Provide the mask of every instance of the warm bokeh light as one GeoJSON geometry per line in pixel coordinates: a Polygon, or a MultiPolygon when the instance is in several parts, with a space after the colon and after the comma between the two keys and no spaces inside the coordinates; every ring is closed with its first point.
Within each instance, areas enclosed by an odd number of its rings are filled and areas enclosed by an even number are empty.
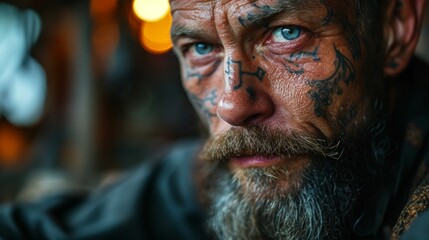
{"type": "Polygon", "coordinates": [[[20,160],[20,158],[25,151],[25,148],[27,144],[24,136],[21,131],[17,128],[13,126],[6,124],[2,124],[4,125],[0,125],[0,165],[6,166],[10,166],[18,164],[16,161],[20,160]]]}
{"type": "Polygon", "coordinates": [[[111,15],[115,10],[117,6],[117,0],[91,0],[90,3],[90,7],[91,15],[94,16],[107,15],[111,15]]]}
{"type": "Polygon", "coordinates": [[[120,35],[118,21],[116,17],[117,13],[118,4],[118,0],[91,0],[90,5],[92,25],[92,46],[95,62],[95,69],[101,69],[105,68],[112,57],[116,49],[119,42],[120,35]]]}
{"type": "Polygon", "coordinates": [[[92,39],[92,47],[94,51],[95,56],[101,61],[105,61],[109,59],[115,50],[119,42],[120,37],[119,34],[119,27],[116,21],[107,21],[102,24],[96,25],[93,28],[92,39]]]}
{"type": "Polygon", "coordinates": [[[143,20],[144,21],[150,22],[154,22],[158,21],[163,18],[168,14],[170,10],[170,6],[168,0],[134,0],[133,5],[133,10],[136,16],[143,20]]]}
{"type": "Polygon", "coordinates": [[[172,43],[170,35],[170,30],[172,22],[172,18],[169,12],[164,18],[159,21],[155,22],[146,22],[142,24],[140,36],[140,41],[143,47],[148,51],[152,53],[157,54],[164,53],[172,48],[172,43]]]}

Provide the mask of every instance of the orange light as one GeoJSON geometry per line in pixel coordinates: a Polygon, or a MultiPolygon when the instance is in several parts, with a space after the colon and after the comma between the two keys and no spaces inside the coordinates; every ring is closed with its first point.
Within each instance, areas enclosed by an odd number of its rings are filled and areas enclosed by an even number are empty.
{"type": "Polygon", "coordinates": [[[147,22],[142,25],[140,35],[140,41],[142,46],[148,51],[155,54],[158,54],[166,52],[172,48],[172,43],[170,35],[170,31],[172,20],[171,14],[168,13],[164,18],[159,21],[155,22],[147,22]]]}
{"type": "Polygon", "coordinates": [[[169,1],[167,0],[134,0],[133,5],[133,10],[136,16],[142,20],[145,21],[150,22],[154,22],[158,21],[163,18],[169,13],[170,9],[169,1]]]}
{"type": "Polygon", "coordinates": [[[91,15],[94,16],[107,15],[111,15],[115,11],[117,4],[117,0],[91,0],[90,3],[90,7],[91,15]]]}
{"type": "Polygon", "coordinates": [[[92,45],[95,54],[101,61],[109,59],[116,48],[118,44],[120,38],[119,33],[119,28],[117,22],[113,21],[109,21],[95,26],[92,36],[92,45]]]}
{"type": "Polygon", "coordinates": [[[6,166],[12,166],[17,164],[24,152],[27,144],[24,135],[20,132],[18,128],[9,125],[0,126],[0,164],[6,166]]]}

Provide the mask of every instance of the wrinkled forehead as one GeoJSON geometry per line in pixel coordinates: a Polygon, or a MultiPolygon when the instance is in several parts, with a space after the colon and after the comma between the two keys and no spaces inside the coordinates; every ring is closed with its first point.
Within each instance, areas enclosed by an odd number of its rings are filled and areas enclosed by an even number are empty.
{"type": "Polygon", "coordinates": [[[262,9],[265,6],[294,9],[302,9],[300,10],[308,9],[323,4],[325,4],[326,0],[172,0],[170,1],[172,13],[179,12],[183,12],[192,11],[195,16],[202,16],[214,18],[212,17],[216,14],[230,14],[239,17],[240,14],[246,14],[247,9],[258,7],[262,9]]]}
{"type": "Polygon", "coordinates": [[[221,18],[250,19],[256,20],[266,18],[266,15],[274,15],[280,12],[286,13],[290,16],[298,18],[315,18],[319,15],[327,14],[331,10],[335,16],[344,15],[352,16],[354,11],[352,7],[354,0],[270,0],[170,0],[173,19],[173,26],[178,22],[184,21],[187,22],[198,21],[200,22],[217,20],[221,18]]]}
{"type": "Polygon", "coordinates": [[[170,3],[171,7],[171,11],[173,18],[173,20],[177,20],[181,18],[191,19],[205,19],[209,20],[213,19],[213,10],[215,9],[216,1],[204,0],[171,0],[170,3]]]}
{"type": "MultiPolygon", "coordinates": [[[[187,8],[197,6],[204,6],[209,7],[216,6],[228,6],[230,7],[248,5],[276,5],[280,4],[289,5],[311,5],[328,2],[330,0],[170,0],[170,5],[171,3],[172,8],[187,8]]],[[[345,2],[346,0],[342,0],[345,2]]]]}

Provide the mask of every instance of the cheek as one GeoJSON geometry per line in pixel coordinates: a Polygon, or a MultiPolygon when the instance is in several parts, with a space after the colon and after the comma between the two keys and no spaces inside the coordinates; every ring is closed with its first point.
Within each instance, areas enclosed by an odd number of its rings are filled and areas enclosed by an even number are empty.
{"type": "Polygon", "coordinates": [[[355,63],[349,60],[352,58],[347,57],[350,53],[345,48],[338,49],[333,46],[323,51],[319,51],[317,60],[311,59],[298,59],[301,61],[287,61],[288,57],[280,56],[272,56],[266,59],[264,67],[267,69],[269,81],[269,87],[273,93],[273,97],[278,107],[288,114],[291,119],[296,122],[308,124],[316,127],[327,137],[332,136],[335,126],[334,121],[340,118],[341,112],[345,109],[350,109],[358,106],[362,100],[363,95],[362,80],[358,74],[362,69],[356,69],[355,63]],[[292,67],[301,71],[290,71],[292,67]]]}
{"type": "Polygon", "coordinates": [[[182,67],[182,84],[187,94],[189,99],[200,117],[205,124],[209,127],[215,122],[217,121],[217,105],[220,98],[220,94],[222,94],[222,82],[219,76],[220,69],[213,71],[210,76],[199,77],[202,75],[196,74],[194,70],[190,76],[188,69],[182,67]]]}
{"type": "Polygon", "coordinates": [[[285,74],[283,71],[283,74],[279,73],[272,77],[276,79],[271,79],[274,102],[275,100],[277,107],[287,120],[288,119],[293,123],[300,125],[310,123],[318,120],[314,114],[313,107],[313,103],[308,94],[311,88],[306,84],[306,78],[304,75],[300,76],[296,76],[289,74],[285,74]]]}
{"type": "Polygon", "coordinates": [[[362,63],[353,61],[349,49],[344,48],[334,48],[332,56],[329,61],[324,62],[323,66],[319,67],[320,73],[312,77],[307,83],[310,88],[307,93],[308,97],[311,99],[313,112],[319,118],[323,119],[332,132],[338,131],[340,122],[343,128],[349,125],[353,120],[352,113],[361,109],[365,101],[364,79],[362,77],[362,63]],[[343,119],[347,115],[349,119],[343,119]]]}
{"type": "MultiPolygon", "coordinates": [[[[308,83],[313,79],[317,79],[321,76],[327,75],[333,70],[327,66],[331,64],[320,61],[315,61],[306,59],[302,59],[302,61],[290,61],[286,59],[289,57],[275,56],[265,62],[264,66],[269,74],[267,74],[269,87],[273,93],[274,100],[280,108],[282,108],[296,119],[302,119],[310,117],[313,113],[312,100],[309,96],[309,93],[312,88],[308,83]],[[298,71],[292,71],[291,69],[301,69],[298,71]]],[[[322,59],[328,59],[327,57],[321,56],[322,59]]]]}

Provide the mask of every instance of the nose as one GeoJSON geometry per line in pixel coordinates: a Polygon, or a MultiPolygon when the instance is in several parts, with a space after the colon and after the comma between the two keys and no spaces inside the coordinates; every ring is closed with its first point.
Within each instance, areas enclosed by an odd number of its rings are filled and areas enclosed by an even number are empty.
{"type": "Polygon", "coordinates": [[[245,65],[242,61],[236,61],[229,59],[226,62],[224,67],[225,71],[224,82],[225,80],[225,87],[217,108],[217,115],[224,121],[233,126],[241,126],[259,123],[270,117],[274,112],[275,106],[268,90],[264,89],[264,81],[267,81],[266,76],[266,71],[260,67],[256,67],[252,64],[245,65]],[[248,69],[244,66],[249,66],[248,69]]]}

